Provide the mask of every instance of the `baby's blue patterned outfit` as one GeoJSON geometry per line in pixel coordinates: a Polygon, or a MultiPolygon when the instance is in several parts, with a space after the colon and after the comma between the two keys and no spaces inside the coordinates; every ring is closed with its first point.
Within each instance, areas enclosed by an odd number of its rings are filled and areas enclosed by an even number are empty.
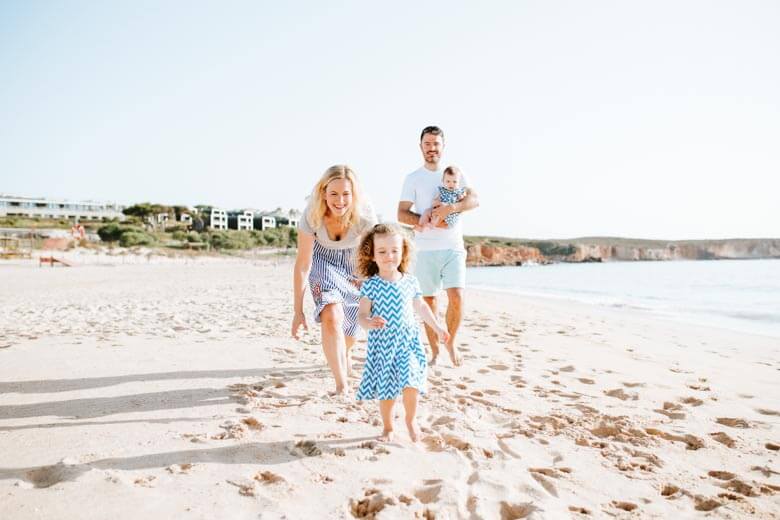
{"type": "MultiPolygon", "coordinates": [[[[466,188],[449,189],[443,186],[438,186],[439,198],[442,203],[453,204],[459,201],[465,193],[466,188]]],[[[452,227],[457,221],[461,213],[450,213],[445,219],[445,221],[449,227],[452,227]]]]}
{"type": "Polygon", "coordinates": [[[420,329],[414,315],[413,300],[422,296],[417,279],[409,274],[404,274],[402,278],[395,282],[387,281],[375,274],[363,283],[360,292],[362,296],[372,301],[372,316],[380,316],[387,321],[382,329],[370,329],[368,333],[367,356],[361,382],[356,395],[358,400],[369,400],[373,399],[390,400],[399,396],[406,387],[416,388],[420,393],[425,393],[427,380],[427,362],[425,352],[420,339],[420,329]]]}

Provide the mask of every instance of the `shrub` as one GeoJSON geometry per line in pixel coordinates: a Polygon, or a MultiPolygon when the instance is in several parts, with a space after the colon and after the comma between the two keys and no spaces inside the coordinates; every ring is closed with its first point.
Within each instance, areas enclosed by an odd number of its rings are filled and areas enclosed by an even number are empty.
{"type": "Polygon", "coordinates": [[[208,240],[212,248],[219,249],[247,249],[253,247],[254,243],[250,232],[244,231],[214,231],[210,233],[208,240]]]}
{"type": "Polygon", "coordinates": [[[99,228],[97,232],[102,241],[111,242],[118,241],[123,231],[127,229],[122,227],[115,223],[110,223],[99,228]]]}
{"type": "Polygon", "coordinates": [[[139,230],[125,230],[121,235],[119,241],[121,246],[128,247],[146,245],[153,245],[157,240],[151,235],[139,230]]]}
{"type": "Polygon", "coordinates": [[[181,230],[177,230],[172,232],[172,238],[175,240],[183,241],[188,239],[188,233],[185,231],[181,230]]]}

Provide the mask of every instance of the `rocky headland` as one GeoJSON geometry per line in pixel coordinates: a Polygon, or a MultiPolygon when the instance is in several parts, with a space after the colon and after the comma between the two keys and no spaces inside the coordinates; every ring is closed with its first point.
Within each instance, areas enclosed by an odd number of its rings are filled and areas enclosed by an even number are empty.
{"type": "Polygon", "coordinates": [[[520,265],[531,263],[627,261],[701,260],[780,258],[780,239],[739,239],[668,241],[597,237],[589,237],[566,240],[547,240],[543,241],[486,237],[466,237],[467,260],[468,266],[487,266],[520,265]]]}

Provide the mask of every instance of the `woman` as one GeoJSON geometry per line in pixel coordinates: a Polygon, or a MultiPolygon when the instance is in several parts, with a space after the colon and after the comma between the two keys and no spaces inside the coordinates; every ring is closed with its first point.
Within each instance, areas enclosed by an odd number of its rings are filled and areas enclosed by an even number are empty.
{"type": "Polygon", "coordinates": [[[334,165],[327,170],[315,186],[299,225],[298,249],[293,278],[294,315],[291,334],[297,339],[301,327],[308,330],[305,316],[303,312],[304,281],[308,276],[308,282],[315,305],[314,320],[321,323],[322,345],[326,359],[335,380],[337,395],[348,392],[347,376],[351,374],[349,359],[349,350],[354,344],[358,328],[357,319],[359,296],[359,282],[355,274],[355,254],[361,234],[375,224],[376,219],[372,212],[364,207],[357,178],[351,168],[345,165],[334,165]]]}

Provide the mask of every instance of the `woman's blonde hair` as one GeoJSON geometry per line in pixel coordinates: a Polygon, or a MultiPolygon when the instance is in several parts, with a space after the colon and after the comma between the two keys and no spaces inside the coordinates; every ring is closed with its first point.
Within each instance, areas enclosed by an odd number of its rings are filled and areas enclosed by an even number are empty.
{"type": "Polygon", "coordinates": [[[402,256],[401,261],[398,267],[398,271],[402,273],[409,272],[413,254],[413,245],[408,233],[403,230],[400,226],[390,223],[381,223],[376,225],[364,234],[361,240],[358,248],[357,261],[357,271],[361,276],[368,277],[375,275],[379,272],[378,266],[374,260],[374,238],[379,235],[396,235],[402,237],[402,256]]]}
{"type": "Polygon", "coordinates": [[[313,230],[319,229],[328,210],[325,194],[329,183],[334,180],[341,179],[346,179],[351,183],[352,199],[352,203],[342,219],[349,227],[359,224],[361,216],[362,199],[362,195],[356,174],[348,165],[334,165],[327,169],[315,186],[312,192],[308,208],[308,213],[304,216],[313,230]]]}

